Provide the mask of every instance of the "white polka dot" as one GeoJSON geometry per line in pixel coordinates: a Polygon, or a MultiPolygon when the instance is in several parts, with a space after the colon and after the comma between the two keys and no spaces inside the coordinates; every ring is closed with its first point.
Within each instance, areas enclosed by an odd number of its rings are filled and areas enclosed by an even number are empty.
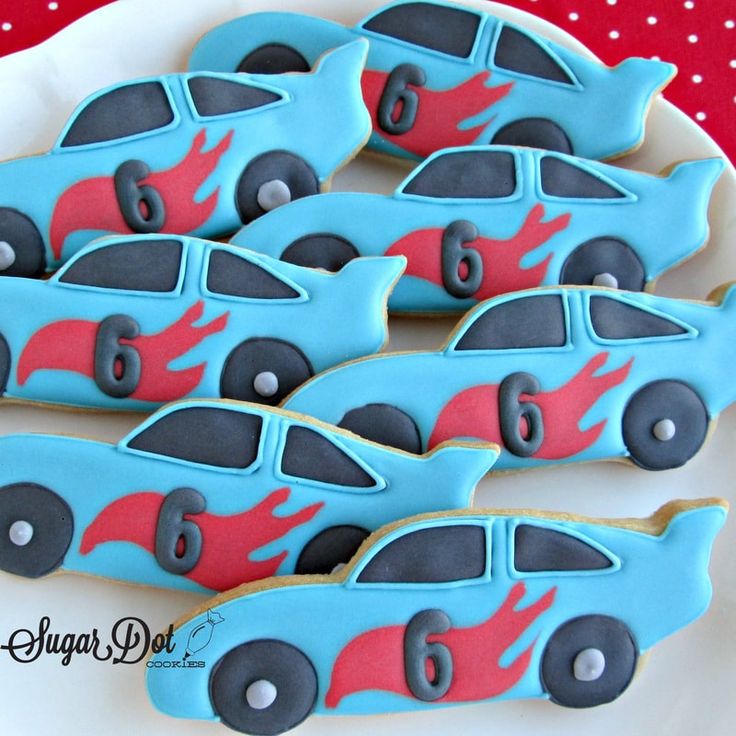
{"type": "Polygon", "coordinates": [[[726,20],[724,24],[727,29],[732,29],[736,26],[736,22],[733,20],[726,20]]]}
{"type": "Polygon", "coordinates": [[[694,34],[690,34],[687,38],[688,42],[693,43],[693,44],[698,42],[698,36],[694,34]]]}
{"type": "Polygon", "coordinates": [[[49,10],[53,11],[57,10],[59,6],[58,3],[59,2],[49,2],[48,5],[49,10]]]}
{"type": "Polygon", "coordinates": [[[617,4],[617,0],[607,0],[607,4],[610,5],[615,5],[617,4]]]}
{"type": "Polygon", "coordinates": [[[3,22],[1,26],[0,27],[3,31],[10,31],[12,28],[12,24],[9,22],[3,22]]]}
{"type": "Polygon", "coordinates": [[[736,59],[729,61],[729,63],[730,67],[736,69],[736,59]]]}
{"type": "Polygon", "coordinates": [[[650,58],[655,61],[661,61],[661,57],[657,55],[654,55],[650,57],[650,58]]]}
{"type": "Polygon", "coordinates": [[[703,112],[697,112],[695,116],[698,121],[704,121],[707,117],[707,115],[703,112]]]}
{"type": "Polygon", "coordinates": [[[649,16],[647,19],[647,23],[650,25],[655,25],[658,21],[658,19],[657,18],[653,16],[649,16]]]}
{"type": "Polygon", "coordinates": [[[579,18],[579,14],[576,12],[571,12],[569,15],[569,19],[572,21],[577,21],[579,18]]]}
{"type": "Polygon", "coordinates": [[[684,2],[684,7],[689,10],[694,8],[695,4],[692,0],[686,0],[688,1],[684,2]]]}
{"type": "Polygon", "coordinates": [[[609,37],[614,40],[619,39],[620,35],[619,31],[615,30],[613,30],[609,33],[609,37]]]}
{"type": "Polygon", "coordinates": [[[703,79],[702,75],[698,74],[696,74],[692,76],[692,81],[697,84],[698,84],[702,83],[703,79]]]}

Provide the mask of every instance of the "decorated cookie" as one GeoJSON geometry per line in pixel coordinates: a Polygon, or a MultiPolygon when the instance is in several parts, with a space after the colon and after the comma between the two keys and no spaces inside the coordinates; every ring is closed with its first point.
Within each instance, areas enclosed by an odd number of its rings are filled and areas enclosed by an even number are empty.
{"type": "Polygon", "coordinates": [[[92,239],[106,233],[177,233],[211,237],[225,235],[280,204],[321,191],[335,171],[362,146],[370,132],[370,119],[361,98],[359,80],[368,44],[361,40],[326,54],[312,75],[245,75],[200,73],[168,75],[122,83],[94,94],[76,109],[50,153],[0,163],[0,274],[31,276],[56,268],[92,239]]]}
{"type": "Polygon", "coordinates": [[[474,486],[494,462],[499,452],[494,445],[449,443],[422,457],[386,448],[303,416],[246,403],[209,400],[180,402],[158,411],[116,445],[64,436],[14,435],[0,438],[0,453],[4,459],[0,476],[0,569],[34,579],[58,570],[74,571],[137,583],[205,592],[226,590],[244,582],[289,573],[330,573],[336,565],[347,562],[370,531],[383,524],[420,511],[467,507],[472,501],[474,486]]]}
{"type": "Polygon", "coordinates": [[[380,350],[387,338],[386,305],[388,294],[405,266],[405,258],[360,258],[336,274],[296,266],[231,246],[171,234],[106,238],[84,248],[49,280],[18,278],[0,280],[0,394],[8,398],[80,406],[148,411],[163,403],[185,397],[225,397],[275,405],[307,378],[332,365],[380,350]]]}
{"type": "Polygon", "coordinates": [[[418,710],[502,698],[544,698],[567,707],[589,707],[613,701],[630,685],[640,657],[662,639],[697,618],[707,609],[711,596],[708,563],[714,539],[726,518],[727,503],[718,499],[671,502],[648,519],[603,520],[540,512],[483,510],[424,515],[390,525],[373,534],[343,570],[332,575],[285,579],[243,586],[215,598],[177,624],[168,650],[152,657],[147,666],[148,693],[157,709],[178,717],[215,720],[246,734],[278,734],[295,726],[311,714],[367,714],[418,710]],[[219,620],[206,646],[196,651],[197,669],[180,665],[192,636],[215,615],[219,620]]]}
{"type": "Polygon", "coordinates": [[[441,148],[476,143],[495,143],[538,147],[599,159],[620,155],[639,146],[644,135],[644,122],[652,99],[677,72],[673,65],[648,59],[628,58],[613,69],[583,57],[517,25],[458,3],[396,2],[380,8],[352,28],[312,16],[274,12],[246,15],[209,31],[196,46],[189,62],[192,70],[260,72],[308,71],[324,51],[359,37],[370,41],[368,64],[362,78],[363,96],[372,118],[374,132],[369,145],[380,152],[419,159],[441,148]]]}
{"type": "Polygon", "coordinates": [[[638,291],[647,287],[662,273],[693,254],[708,238],[707,210],[711,192],[725,165],[721,159],[693,161],[675,165],[667,176],[657,177],[556,153],[515,147],[480,146],[444,150],[433,155],[405,180],[393,195],[338,193],[302,199],[266,215],[240,231],[231,242],[266,253],[292,263],[336,271],[353,258],[362,255],[404,255],[408,260],[407,270],[388,302],[391,311],[407,313],[466,311],[477,302],[507,292],[548,284],[593,284],[638,291]]]}
{"type": "Polygon", "coordinates": [[[286,408],[315,416],[371,438],[417,453],[453,437],[474,437],[499,443],[503,449],[495,470],[520,469],[555,463],[627,458],[648,471],[680,467],[698,452],[720,412],[736,399],[732,367],[736,359],[736,283],[716,289],[709,302],[687,301],[601,288],[555,287],[517,292],[484,302],[466,315],[440,351],[387,354],[338,366],[309,381],[286,400],[286,408]]]}

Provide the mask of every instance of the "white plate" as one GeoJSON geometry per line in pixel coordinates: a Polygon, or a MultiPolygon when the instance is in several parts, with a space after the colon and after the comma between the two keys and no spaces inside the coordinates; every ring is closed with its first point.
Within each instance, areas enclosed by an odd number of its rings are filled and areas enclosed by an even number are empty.
{"type": "MultiPolygon", "coordinates": [[[[615,704],[587,711],[568,710],[540,701],[485,704],[427,713],[368,718],[311,718],[295,732],[301,734],[362,734],[373,736],[456,733],[479,734],[611,735],[649,733],[678,735],[731,733],[736,717],[736,559],[730,547],[736,521],[731,519],[717,541],[711,568],[715,594],[710,611],[696,623],[655,647],[647,667],[615,704]]],[[[189,50],[204,31],[244,12],[275,8],[308,12],[352,24],[379,4],[379,0],[273,0],[182,2],[175,0],[122,0],[85,17],[41,46],[0,60],[0,159],[49,148],[74,105],[98,87],[132,77],[184,69],[189,50]]],[[[47,654],[32,664],[18,664],[0,651],[0,731],[7,734],[140,734],[175,735],[228,733],[221,725],[173,720],[154,711],[144,691],[144,665],[113,665],[77,655],[67,668],[47,654]]],[[[539,507],[605,516],[646,515],[670,498],[718,495],[734,500],[736,412],[732,407],[722,415],[719,428],[705,449],[683,469],[655,474],[612,463],[550,469],[484,480],[476,499],[479,505],[539,507]]],[[[41,616],[50,616],[56,632],[85,632],[97,628],[105,638],[116,619],[136,615],[157,632],[202,600],[196,595],[153,590],[69,575],[34,582],[0,574],[0,642],[17,628],[36,628],[41,616]]],[[[712,238],[708,249],[660,281],[660,294],[702,298],[720,282],[736,277],[736,174],[731,167],[717,186],[711,214],[712,238]]],[[[645,146],[621,163],[654,172],[679,159],[719,155],[717,147],[694,123],[661,99],[654,104],[645,146]]],[[[115,440],[139,421],[134,416],[94,415],[1,405],[0,433],[27,431],[75,432],[115,440]]],[[[335,178],[335,189],[390,191],[407,169],[373,157],[361,157],[335,178]]],[[[393,347],[437,347],[450,329],[452,321],[392,320],[393,347]]],[[[574,39],[539,20],[495,3],[474,3],[576,47],[574,39]]]]}

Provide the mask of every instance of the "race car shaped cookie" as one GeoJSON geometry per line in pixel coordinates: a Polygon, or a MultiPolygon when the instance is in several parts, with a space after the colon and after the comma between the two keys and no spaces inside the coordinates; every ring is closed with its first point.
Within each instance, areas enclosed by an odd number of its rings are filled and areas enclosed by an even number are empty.
{"type": "Polygon", "coordinates": [[[160,404],[184,397],[225,397],[275,405],[310,376],[340,362],[380,350],[387,338],[386,305],[388,294],[405,266],[404,258],[369,258],[356,260],[336,275],[296,266],[232,246],[171,234],[106,237],[84,248],[49,280],[18,278],[0,280],[0,394],[8,398],[88,407],[148,411],[160,404]]]}
{"type": "Polygon", "coordinates": [[[116,445],[66,436],[12,435],[0,439],[0,569],[34,579],[57,570],[70,570],[131,582],[205,592],[226,590],[238,584],[279,574],[331,572],[336,565],[347,562],[370,531],[381,525],[413,513],[467,507],[472,501],[474,486],[497,458],[497,446],[450,443],[422,457],[378,445],[305,417],[243,402],[201,401],[178,402],[157,412],[116,445]]]}
{"type": "Polygon", "coordinates": [[[501,18],[455,3],[409,1],[384,5],[352,28],[312,16],[280,12],[255,13],[232,20],[204,35],[194,48],[189,65],[192,70],[263,72],[307,71],[325,50],[361,37],[371,42],[367,66],[362,78],[363,97],[371,115],[374,132],[368,145],[384,153],[420,159],[441,148],[478,143],[494,143],[540,147],[601,160],[621,155],[637,147],[643,139],[646,114],[655,95],[665,87],[677,71],[670,63],[633,57],[610,69],[501,18]]]}
{"type": "Polygon", "coordinates": [[[0,163],[0,275],[35,276],[59,266],[90,240],[108,233],[178,233],[214,238],[234,232],[238,227],[285,202],[321,191],[332,176],[366,141],[371,129],[369,116],[362,101],[359,81],[368,44],[361,40],[325,54],[311,75],[174,74],[120,83],[100,91],[83,101],[73,114],[50,152],[0,163]]]}
{"type": "Polygon", "coordinates": [[[707,214],[711,192],[725,165],[721,159],[684,162],[673,167],[668,175],[659,177],[542,150],[495,146],[478,146],[442,150],[423,163],[390,195],[342,192],[304,198],[270,213],[244,228],[230,241],[296,264],[337,270],[357,255],[403,254],[408,260],[407,270],[391,296],[389,307],[392,312],[465,312],[477,302],[507,292],[548,284],[593,284],[638,291],[648,287],[660,274],[695,253],[705,242],[709,233],[707,214]]]}
{"type": "Polygon", "coordinates": [[[496,442],[503,448],[495,470],[520,469],[555,463],[628,458],[643,469],[660,470],[681,466],[698,452],[720,412],[736,400],[732,370],[736,357],[736,283],[716,289],[709,302],[687,301],[602,288],[554,287],[516,292],[486,301],[468,313],[440,351],[397,353],[359,360],[332,369],[312,379],[288,397],[285,407],[344,427],[370,439],[417,452],[453,437],[473,437],[496,442]]]}
{"type": "Polygon", "coordinates": [[[417,517],[376,531],[343,570],[332,575],[276,580],[267,585],[245,585],[214,598],[176,625],[168,650],[155,655],[147,663],[147,686],[154,706],[176,717],[215,720],[248,734],[280,734],[311,715],[368,714],[419,710],[503,698],[543,698],[571,708],[591,707],[615,700],[633,680],[639,658],[661,640],[705,613],[712,595],[708,566],[712,544],[726,517],[726,501],[707,499],[669,503],[648,519],[598,520],[539,512],[478,510],[417,517]]]}

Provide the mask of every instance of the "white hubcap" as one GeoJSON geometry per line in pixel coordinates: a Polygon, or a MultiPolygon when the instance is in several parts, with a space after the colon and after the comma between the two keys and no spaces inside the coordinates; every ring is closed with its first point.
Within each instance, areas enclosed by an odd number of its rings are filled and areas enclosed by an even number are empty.
{"type": "Polygon", "coordinates": [[[574,659],[573,668],[573,673],[576,680],[583,682],[591,682],[597,680],[602,676],[605,669],[605,656],[599,649],[593,648],[588,648],[579,652],[574,659]]]}
{"type": "Polygon", "coordinates": [[[660,441],[665,442],[669,441],[674,438],[676,431],[676,424],[670,419],[662,419],[654,424],[652,431],[655,438],[660,441]]]}
{"type": "Polygon", "coordinates": [[[0,239],[0,271],[10,268],[14,263],[16,259],[16,254],[12,246],[6,241],[0,239]]]}
{"type": "Polygon", "coordinates": [[[18,546],[25,546],[31,541],[34,531],[33,526],[28,522],[24,520],[17,520],[9,527],[9,538],[12,543],[18,546]]]}
{"type": "Polygon", "coordinates": [[[618,288],[618,281],[616,277],[610,273],[606,272],[596,275],[593,280],[593,285],[603,287],[614,288],[614,289],[618,288]]]}
{"type": "Polygon", "coordinates": [[[257,194],[257,203],[264,211],[269,211],[292,201],[291,192],[287,184],[283,180],[275,179],[263,183],[259,188],[257,194]]]}
{"type": "Polygon", "coordinates": [[[269,398],[275,395],[279,389],[279,383],[278,378],[272,371],[264,371],[257,374],[253,381],[253,387],[257,394],[265,398],[269,398]]]}
{"type": "Polygon", "coordinates": [[[261,679],[253,682],[246,688],[246,701],[251,708],[258,710],[262,710],[269,707],[276,700],[277,694],[277,689],[269,680],[261,679]]]}

